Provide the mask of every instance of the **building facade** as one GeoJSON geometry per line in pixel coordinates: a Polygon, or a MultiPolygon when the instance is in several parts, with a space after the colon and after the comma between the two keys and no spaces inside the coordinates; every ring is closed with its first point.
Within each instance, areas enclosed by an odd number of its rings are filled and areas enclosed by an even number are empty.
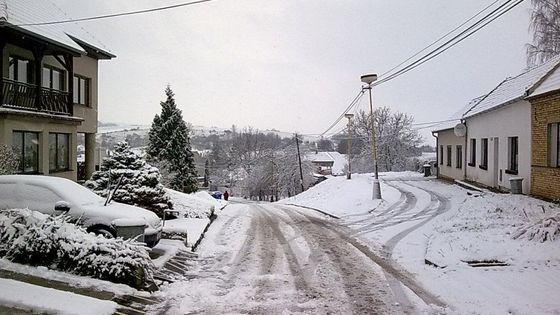
{"type": "MultiPolygon", "coordinates": [[[[5,15],[0,17],[0,143],[11,148],[19,158],[18,173],[51,175],[77,180],[77,144],[78,134],[83,134],[85,141],[85,160],[86,176],[90,176],[94,169],[95,141],[98,118],[98,60],[111,59],[115,56],[88,42],[87,33],[80,32],[81,28],[63,27],[42,27],[20,25],[27,18],[27,23],[32,23],[36,8],[34,3],[29,3],[29,12],[22,12],[25,7],[8,1],[5,15]],[[76,37],[85,34],[83,39],[76,37]]],[[[53,19],[60,18],[54,13],[53,19]]]]}
{"type": "Polygon", "coordinates": [[[531,104],[532,133],[531,131],[532,147],[531,154],[532,158],[531,173],[531,194],[553,200],[560,200],[560,70],[557,69],[528,98],[531,104]]]}

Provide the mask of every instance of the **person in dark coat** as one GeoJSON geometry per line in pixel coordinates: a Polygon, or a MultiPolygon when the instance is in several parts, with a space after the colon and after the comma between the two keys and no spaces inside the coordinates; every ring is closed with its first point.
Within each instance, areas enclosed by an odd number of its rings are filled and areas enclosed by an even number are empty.
{"type": "Polygon", "coordinates": [[[223,195],[225,201],[227,201],[229,197],[229,194],[227,190],[226,190],[223,195]]]}

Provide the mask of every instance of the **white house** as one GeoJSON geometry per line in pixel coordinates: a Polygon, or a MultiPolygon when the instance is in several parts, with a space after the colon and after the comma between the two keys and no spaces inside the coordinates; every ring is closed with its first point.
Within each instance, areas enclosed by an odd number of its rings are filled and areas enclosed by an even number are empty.
{"type": "Polygon", "coordinates": [[[485,186],[507,191],[511,189],[510,178],[523,178],[522,193],[530,193],[531,186],[531,105],[526,99],[528,95],[542,83],[544,79],[559,66],[560,58],[554,58],[548,62],[524,72],[514,77],[507,78],[487,94],[473,100],[456,114],[452,117],[452,121],[438,126],[432,133],[437,137],[438,157],[438,176],[443,178],[467,180],[481,184],[485,186]],[[454,128],[457,124],[461,125],[454,128]]]}

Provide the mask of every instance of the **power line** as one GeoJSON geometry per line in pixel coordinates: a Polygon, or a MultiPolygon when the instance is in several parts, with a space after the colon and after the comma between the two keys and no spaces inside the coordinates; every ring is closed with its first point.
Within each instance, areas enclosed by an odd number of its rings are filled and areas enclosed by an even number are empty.
{"type": "Polygon", "coordinates": [[[514,0],[508,0],[497,8],[457,35],[443,44],[434,49],[411,64],[388,76],[371,84],[374,86],[380,85],[408,72],[429,61],[456,45],[480,30],[493,21],[509,11],[524,1],[525,0],[519,0],[508,7],[505,7],[514,0]]]}
{"type": "MultiPolygon", "coordinates": [[[[508,0],[499,6],[467,28],[452,38],[415,61],[409,65],[386,77],[384,76],[396,69],[436,44],[454,32],[458,30],[500,1],[496,0],[465,21],[430,44],[406,59],[381,75],[382,79],[371,85],[376,86],[389,81],[429,61],[472,35],[496,19],[520,4],[523,0],[519,0],[508,7],[506,6],[515,0],[508,0]]],[[[345,110],[331,125],[321,136],[325,134],[335,126],[350,109],[355,104],[351,103],[345,110]]],[[[360,92],[363,94],[363,90],[360,92]]]]}
{"type": "Polygon", "coordinates": [[[498,2],[501,0],[496,0],[490,4],[465,21],[445,34],[440,37],[425,47],[409,57],[397,65],[380,75],[380,77],[382,77],[386,75],[412,59],[418,55],[434,45],[442,40],[468,23],[498,2]]]}
{"type": "Polygon", "coordinates": [[[319,135],[322,136],[326,134],[326,133],[338,124],[338,123],[344,116],[349,111],[356,105],[363,95],[365,90],[361,89],[360,91],[339,117],[322,133],[319,135]]]}
{"type": "Polygon", "coordinates": [[[59,24],[96,20],[123,16],[134,15],[153,12],[173,9],[187,6],[194,5],[206,2],[215,1],[213,0],[200,0],[196,1],[188,2],[148,9],[140,10],[111,14],[96,16],[75,19],[71,19],[56,21],[33,23],[14,24],[16,26],[37,26],[59,24]]]}

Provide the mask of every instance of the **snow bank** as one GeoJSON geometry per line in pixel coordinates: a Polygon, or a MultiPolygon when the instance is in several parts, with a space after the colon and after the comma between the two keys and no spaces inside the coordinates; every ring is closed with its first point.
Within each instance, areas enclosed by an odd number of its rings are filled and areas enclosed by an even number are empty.
{"type": "Polygon", "coordinates": [[[347,180],[346,177],[332,177],[310,188],[306,191],[293,197],[281,200],[279,203],[284,204],[293,204],[318,209],[339,217],[351,214],[363,213],[367,213],[374,210],[383,204],[393,202],[399,198],[400,194],[396,190],[386,186],[381,187],[383,194],[383,200],[372,200],[373,179],[371,175],[367,174],[353,174],[351,180],[347,180]]]}
{"type": "Polygon", "coordinates": [[[173,204],[173,211],[179,212],[179,217],[194,218],[207,218],[211,215],[213,210],[220,210],[228,203],[225,201],[215,199],[205,191],[201,191],[190,194],[180,192],[170,189],[166,189],[167,195],[170,197],[173,204]]]}
{"type": "Polygon", "coordinates": [[[183,235],[187,235],[187,245],[192,246],[199,240],[204,231],[206,227],[211,221],[207,218],[177,218],[179,219],[166,220],[163,229],[165,238],[169,238],[173,239],[173,236],[176,235],[180,237],[183,235]]]}
{"type": "Polygon", "coordinates": [[[39,313],[71,315],[75,314],[86,315],[93,315],[114,314],[117,308],[117,302],[102,300],[69,292],[52,289],[25,283],[9,279],[4,279],[0,278],[0,304],[5,306],[39,313]]]}

